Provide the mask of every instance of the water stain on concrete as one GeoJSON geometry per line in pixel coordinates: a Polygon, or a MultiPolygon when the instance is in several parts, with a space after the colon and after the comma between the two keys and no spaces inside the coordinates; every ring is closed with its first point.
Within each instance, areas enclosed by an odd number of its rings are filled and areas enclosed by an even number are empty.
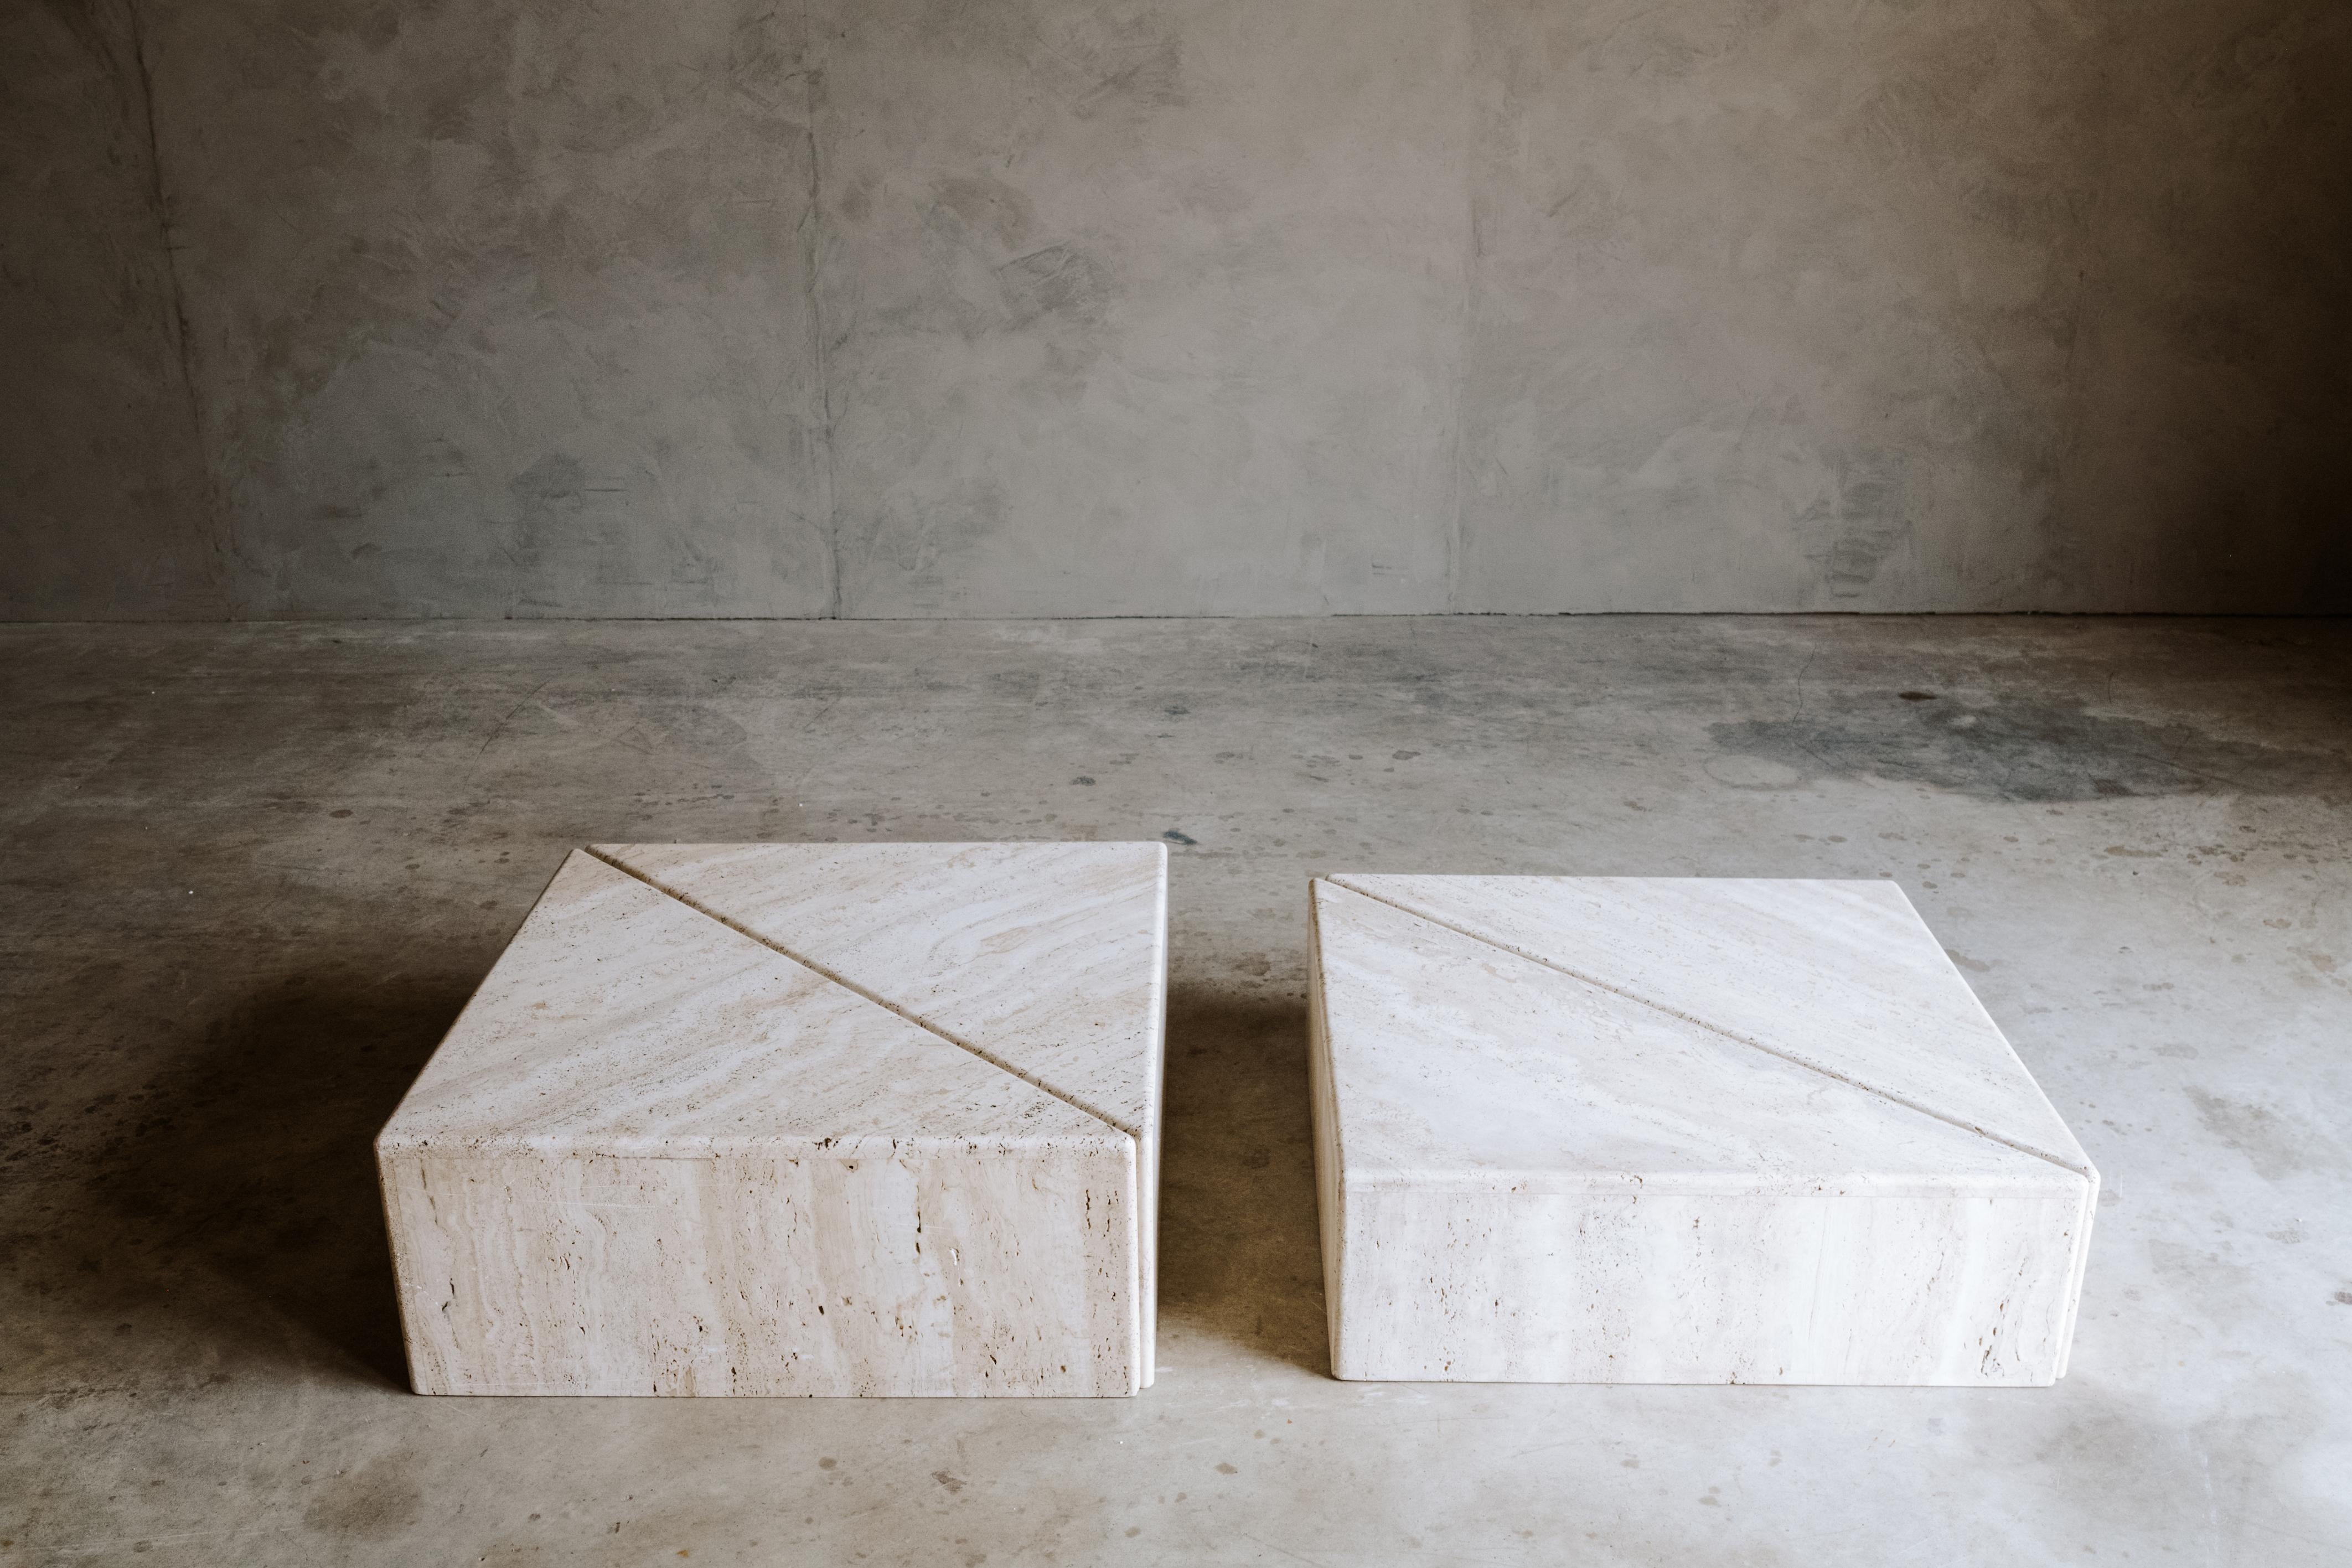
{"type": "Polygon", "coordinates": [[[1909,700],[1911,694],[1868,693],[1832,697],[1823,710],[1796,717],[1715,723],[1708,729],[1715,745],[1735,757],[1778,764],[1802,779],[1869,777],[1897,783],[1919,783],[1986,800],[2053,803],[2129,797],[2234,794],[2279,795],[2322,792],[2347,775],[2345,758],[2218,737],[2187,726],[2089,713],[2077,702],[2018,697],[1977,704],[1960,699],[1909,700]]]}
{"type": "Polygon", "coordinates": [[[312,1529],[338,1536],[376,1541],[394,1539],[415,1525],[423,1516],[423,1492],[402,1456],[387,1455],[374,1459],[352,1474],[335,1477],[305,1511],[304,1522],[312,1529]]]}
{"type": "Polygon", "coordinates": [[[2242,1396],[2182,1429],[2152,1400],[2095,1385],[2069,1390],[2071,1416],[2039,1447],[2038,1462],[2069,1479],[2048,1492],[2049,1506],[2072,1524],[2074,1540],[2096,1540],[2130,1530],[2135,1521],[2159,1514],[2185,1496],[2206,1501],[2203,1520],[2182,1520],[2181,1545],[2206,1549],[2210,1561],[2270,1561],[2259,1553],[2231,1552],[2232,1522],[2256,1512],[2274,1531],[2273,1541],[2319,1540],[2327,1526],[2310,1517],[2281,1479],[2294,1473],[2320,1435],[2321,1416],[2307,1388],[2275,1375],[2253,1379],[2242,1396]]]}
{"type": "Polygon", "coordinates": [[[2342,1170],[2347,1165],[2346,1150],[2324,1134],[2267,1107],[2226,1098],[2192,1087],[2188,1092],[2207,1131],[2243,1154],[2262,1178],[2274,1182],[2313,1169],[2342,1170]]]}

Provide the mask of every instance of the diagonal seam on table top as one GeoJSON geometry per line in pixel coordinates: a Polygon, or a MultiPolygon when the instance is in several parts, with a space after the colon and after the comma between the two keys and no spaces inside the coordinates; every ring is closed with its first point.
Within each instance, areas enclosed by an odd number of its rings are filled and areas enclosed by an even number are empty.
{"type": "Polygon", "coordinates": [[[878,1007],[911,1025],[976,1057],[1132,1139],[1139,1135],[1111,1115],[976,1044],[946,1030],[866,987],[670,887],[592,846],[583,846],[584,853],[659,894],[878,1007]]]}
{"type": "Polygon", "coordinates": [[[1601,990],[1887,1101],[2086,1178],[2091,1173],[2061,1157],[1936,1109],[1927,1104],[1760,1040],[1729,1029],[1528,949],[1493,938],[1402,901],[1354,885],[1342,875],[1320,879],[1329,885],[1388,906],[1420,921],[1446,929],[1481,945],[1538,965],[1601,990]]]}

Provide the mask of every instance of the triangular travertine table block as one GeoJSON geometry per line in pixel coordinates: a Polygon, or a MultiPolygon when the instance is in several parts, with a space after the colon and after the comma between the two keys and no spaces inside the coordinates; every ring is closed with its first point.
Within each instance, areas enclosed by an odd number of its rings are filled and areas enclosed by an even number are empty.
{"type": "Polygon", "coordinates": [[[380,1136],[377,1146],[414,1385],[426,1393],[554,1395],[1127,1395],[1151,1382],[1166,918],[1163,846],[1087,844],[606,845],[572,853],[380,1136]]]}
{"type": "Polygon", "coordinates": [[[1317,1160],[1334,1371],[1342,1379],[2013,1385],[2051,1384],[2066,1367],[2097,1186],[2097,1172],[1894,883],[1348,874],[1311,883],[1310,1006],[1317,1160]]]}

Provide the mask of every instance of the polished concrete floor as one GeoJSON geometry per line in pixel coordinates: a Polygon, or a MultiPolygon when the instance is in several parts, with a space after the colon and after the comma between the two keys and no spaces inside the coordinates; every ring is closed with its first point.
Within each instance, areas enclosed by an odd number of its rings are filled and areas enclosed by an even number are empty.
{"type": "Polygon", "coordinates": [[[0,628],[0,1563],[2345,1563],[2352,1547],[2352,623],[1650,619],[1190,622],[493,624],[0,628]],[[1160,1385],[1131,1402],[425,1400],[405,1393],[369,1140],[568,847],[588,840],[1160,837],[1175,846],[1160,1385]],[[2071,1375],[2048,1392],[1366,1385],[1328,1376],[1305,1093],[1302,929],[1306,878],[1345,868],[1896,878],[1910,892],[2100,1166],[2106,1181],[2071,1375]]]}

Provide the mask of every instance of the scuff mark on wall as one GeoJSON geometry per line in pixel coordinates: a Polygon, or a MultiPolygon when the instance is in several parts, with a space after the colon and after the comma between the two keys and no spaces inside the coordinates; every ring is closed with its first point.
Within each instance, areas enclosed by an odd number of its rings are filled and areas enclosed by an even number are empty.
{"type": "Polygon", "coordinates": [[[1056,245],[1003,264],[995,271],[1004,291],[1010,328],[1023,330],[1048,315],[1062,317],[1077,325],[1088,328],[1101,323],[1113,290],[1108,270],[1100,260],[1066,245],[1056,245]]]}
{"type": "Polygon", "coordinates": [[[1830,599],[1850,602],[1866,597],[1889,558],[1909,546],[1913,533],[1907,480],[1908,460],[1903,452],[1878,450],[1832,457],[1826,465],[1832,482],[1829,494],[1799,516],[1798,522],[1814,542],[1806,553],[1818,566],[1830,599]]]}

